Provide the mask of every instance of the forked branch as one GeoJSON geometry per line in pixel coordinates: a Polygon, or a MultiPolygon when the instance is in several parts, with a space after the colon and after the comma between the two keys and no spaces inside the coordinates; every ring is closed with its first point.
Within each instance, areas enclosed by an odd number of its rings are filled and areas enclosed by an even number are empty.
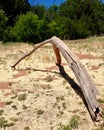
{"type": "Polygon", "coordinates": [[[61,59],[60,52],[61,52],[63,56],[66,60],[68,63],[70,67],[74,73],[76,77],[79,82],[80,86],[80,88],[84,96],[88,109],[89,112],[93,120],[97,121],[101,121],[102,120],[104,122],[103,118],[101,116],[102,111],[100,107],[100,105],[97,101],[96,97],[97,93],[97,90],[91,78],[86,70],[86,69],[82,63],[81,63],[79,59],[66,45],[62,40],[55,36],[53,36],[53,37],[40,43],[31,51],[18,60],[15,64],[10,67],[15,68],[16,65],[22,60],[33,53],[33,52],[39,48],[43,45],[47,43],[51,43],[53,46],[53,47],[56,57],[57,60],[56,65],[58,65],[60,69],[61,63],[61,59]]]}

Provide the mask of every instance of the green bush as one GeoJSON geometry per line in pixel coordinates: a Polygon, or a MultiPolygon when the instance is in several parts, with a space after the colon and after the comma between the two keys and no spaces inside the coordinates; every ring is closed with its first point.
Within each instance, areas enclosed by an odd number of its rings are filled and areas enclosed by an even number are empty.
{"type": "Polygon", "coordinates": [[[28,12],[28,13],[24,15],[20,15],[18,18],[18,20],[15,25],[11,30],[12,39],[17,41],[32,42],[39,42],[37,41],[41,40],[40,33],[40,29],[43,24],[43,21],[38,19],[38,16],[32,13],[33,12],[28,12]]]}
{"type": "Polygon", "coordinates": [[[66,0],[68,1],[62,3],[59,7],[55,5],[54,5],[47,9],[45,6],[38,5],[34,6],[30,6],[28,2],[28,0],[15,1],[15,0],[11,1],[5,0],[7,1],[1,0],[0,3],[0,9],[4,9],[0,11],[0,40],[5,41],[15,41],[34,42],[36,43],[42,41],[51,37],[55,35],[62,39],[76,39],[85,38],[89,36],[98,35],[103,35],[104,33],[104,4],[102,1],[96,0],[83,0],[85,1],[79,0],[66,0]],[[26,12],[30,10],[32,11],[30,12],[26,12]]]}

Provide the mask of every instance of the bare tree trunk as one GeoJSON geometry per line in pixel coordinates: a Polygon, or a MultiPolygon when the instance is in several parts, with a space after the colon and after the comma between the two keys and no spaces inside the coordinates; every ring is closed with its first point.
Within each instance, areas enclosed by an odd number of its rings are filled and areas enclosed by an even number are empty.
{"type": "Polygon", "coordinates": [[[98,92],[91,78],[85,68],[83,64],[80,62],[78,57],[68,48],[64,42],[55,36],[53,36],[53,37],[49,39],[38,44],[32,51],[25,55],[20,59],[12,66],[10,67],[15,68],[16,65],[22,60],[26,57],[30,55],[37,49],[43,45],[47,43],[51,43],[53,46],[54,51],[56,56],[57,61],[56,63],[60,68],[61,64],[61,59],[60,52],[61,52],[63,56],[66,60],[68,63],[70,67],[74,73],[76,77],[79,82],[80,86],[80,88],[84,96],[89,112],[93,120],[98,121],[103,120],[104,123],[103,117],[102,119],[101,115],[102,111],[100,107],[100,105],[97,101],[96,96],[98,93],[98,92]]]}

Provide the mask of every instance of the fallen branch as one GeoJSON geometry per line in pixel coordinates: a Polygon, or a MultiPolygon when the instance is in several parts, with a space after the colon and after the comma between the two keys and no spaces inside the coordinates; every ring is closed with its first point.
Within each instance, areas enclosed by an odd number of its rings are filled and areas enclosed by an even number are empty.
{"type": "Polygon", "coordinates": [[[39,48],[43,45],[47,43],[51,43],[53,46],[54,51],[56,56],[57,62],[56,60],[56,65],[60,67],[59,68],[60,70],[61,63],[61,59],[60,52],[61,52],[63,56],[66,60],[68,63],[70,67],[73,71],[76,77],[79,82],[80,86],[80,88],[84,96],[88,109],[89,112],[91,116],[94,121],[101,121],[101,119],[104,123],[104,121],[102,117],[102,111],[100,107],[100,105],[97,101],[96,96],[98,93],[98,92],[94,84],[84,66],[79,60],[79,58],[68,48],[64,42],[55,36],[53,36],[53,37],[40,43],[31,51],[18,60],[15,64],[10,67],[15,68],[16,65],[22,60],[33,53],[33,52],[39,48]]]}

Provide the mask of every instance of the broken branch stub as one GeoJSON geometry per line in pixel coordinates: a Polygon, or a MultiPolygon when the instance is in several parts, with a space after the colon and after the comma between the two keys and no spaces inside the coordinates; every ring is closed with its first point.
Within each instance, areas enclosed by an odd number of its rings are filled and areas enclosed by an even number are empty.
{"type": "Polygon", "coordinates": [[[88,109],[89,112],[93,120],[97,121],[99,120],[99,121],[102,120],[101,115],[101,110],[100,105],[97,101],[96,96],[98,93],[98,92],[92,80],[83,64],[81,63],[79,59],[66,45],[62,40],[55,36],[53,36],[53,37],[40,43],[31,51],[18,60],[13,66],[10,67],[15,68],[16,65],[22,60],[26,57],[30,55],[36,50],[43,45],[47,43],[51,43],[53,46],[54,51],[56,56],[56,65],[60,66],[61,64],[61,59],[60,52],[61,52],[63,56],[66,60],[68,63],[70,67],[74,73],[76,77],[79,82],[80,86],[80,88],[84,96],[88,109]],[[100,118],[100,120],[99,119],[100,118]]]}

